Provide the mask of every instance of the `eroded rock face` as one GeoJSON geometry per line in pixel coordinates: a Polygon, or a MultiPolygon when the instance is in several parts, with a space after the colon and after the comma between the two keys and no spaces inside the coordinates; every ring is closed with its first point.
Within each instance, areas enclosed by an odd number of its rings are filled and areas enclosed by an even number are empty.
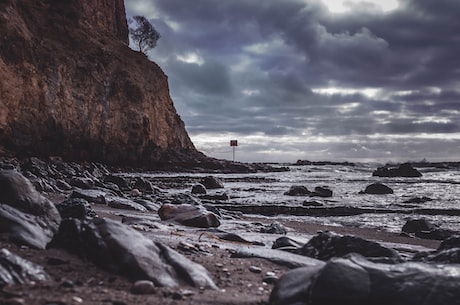
{"type": "Polygon", "coordinates": [[[130,164],[154,167],[165,160],[173,161],[191,159],[201,155],[196,151],[185,130],[183,122],[177,114],[169,94],[167,78],[161,69],[144,55],[127,47],[127,28],[123,0],[99,0],[95,1],[83,0],[61,1],[53,0],[5,0],[0,3],[0,87],[0,146],[19,155],[61,156],[69,159],[102,161],[106,163],[130,164]]]}
{"type": "Polygon", "coordinates": [[[50,276],[46,273],[42,267],[24,259],[12,253],[8,250],[3,247],[0,251],[0,287],[4,287],[5,285],[16,284],[24,284],[33,282],[38,281],[42,281],[49,280],[50,276]]]}

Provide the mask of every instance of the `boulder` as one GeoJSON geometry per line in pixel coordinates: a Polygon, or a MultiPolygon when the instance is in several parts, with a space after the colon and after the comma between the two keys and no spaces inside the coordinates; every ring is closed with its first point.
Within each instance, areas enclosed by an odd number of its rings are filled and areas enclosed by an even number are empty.
{"type": "Polygon", "coordinates": [[[327,187],[315,187],[314,191],[311,194],[311,196],[324,197],[332,197],[334,192],[327,187]]]}
{"type": "Polygon", "coordinates": [[[196,184],[192,186],[191,193],[194,194],[204,194],[204,196],[207,192],[206,187],[202,184],[196,184]]]}
{"type": "Polygon", "coordinates": [[[372,175],[374,176],[383,177],[421,177],[422,175],[417,169],[413,168],[411,164],[409,163],[404,163],[395,168],[396,167],[391,168],[386,166],[377,168],[378,169],[374,171],[372,175]]]}
{"type": "Polygon", "coordinates": [[[87,217],[96,217],[96,212],[92,208],[88,201],[84,199],[78,198],[70,198],[61,203],[56,205],[56,209],[57,208],[62,218],[74,218],[83,219],[87,217]]]}
{"type": "Polygon", "coordinates": [[[293,187],[292,185],[288,191],[284,193],[284,195],[291,196],[308,196],[312,193],[304,186],[294,185],[293,187]]]}
{"type": "Polygon", "coordinates": [[[288,272],[280,278],[272,291],[270,298],[270,305],[320,305],[324,304],[333,305],[351,304],[358,305],[372,304],[379,305],[411,305],[428,304],[432,305],[459,304],[460,292],[460,265],[432,265],[412,262],[393,265],[373,263],[358,255],[351,255],[344,258],[334,258],[321,267],[316,266],[296,269],[288,272]]]}
{"type": "Polygon", "coordinates": [[[17,243],[43,249],[57,230],[61,219],[60,215],[54,204],[37,192],[28,179],[18,172],[14,170],[5,170],[0,172],[0,233],[4,233],[12,240],[17,243]]]}
{"type": "Polygon", "coordinates": [[[184,283],[194,286],[214,289],[217,287],[204,267],[189,260],[177,252],[159,242],[155,242],[128,226],[109,219],[95,218],[86,220],[66,219],[62,222],[57,233],[49,245],[52,248],[63,248],[69,252],[91,261],[105,270],[125,276],[134,281],[143,280],[151,280],[156,286],[176,287],[184,283]]]}
{"type": "Polygon", "coordinates": [[[142,177],[137,177],[135,182],[134,187],[135,188],[145,193],[150,193],[150,194],[159,192],[159,189],[152,184],[151,182],[146,179],[142,177]]]}
{"type": "Polygon", "coordinates": [[[43,281],[50,280],[50,276],[44,271],[43,267],[40,266],[22,258],[12,253],[8,250],[3,247],[0,251],[0,288],[2,288],[6,285],[19,284],[27,284],[39,281],[43,281]]]}
{"type": "Polygon", "coordinates": [[[352,253],[356,253],[369,258],[387,258],[398,262],[402,261],[402,257],[393,249],[387,248],[376,242],[349,235],[341,235],[325,231],[327,232],[322,232],[311,238],[309,242],[302,247],[299,251],[300,254],[325,261],[335,257],[342,257],[352,253]]]}
{"type": "Polygon", "coordinates": [[[165,220],[177,222],[186,226],[197,227],[201,228],[216,227],[220,226],[220,222],[218,216],[215,214],[206,210],[203,206],[199,205],[181,204],[177,205],[169,204],[163,204],[158,211],[161,220],[165,220]]]}
{"type": "Polygon", "coordinates": [[[440,228],[436,225],[425,219],[411,219],[406,222],[402,228],[402,232],[407,234],[414,235],[417,237],[425,239],[442,240],[446,239],[456,234],[454,231],[447,229],[440,228]]]}
{"type": "Polygon", "coordinates": [[[224,188],[224,186],[222,182],[217,178],[212,176],[206,176],[208,177],[204,177],[200,182],[206,189],[215,189],[224,188]]]}
{"type": "Polygon", "coordinates": [[[446,240],[442,241],[440,245],[437,250],[429,252],[420,252],[415,255],[413,259],[416,261],[422,261],[440,263],[456,264],[460,264],[460,236],[456,235],[448,238],[446,240]]]}
{"type": "Polygon", "coordinates": [[[291,238],[287,236],[282,236],[275,240],[275,241],[272,246],[272,249],[276,249],[285,251],[293,253],[297,253],[299,250],[304,244],[291,238]]]}
{"type": "Polygon", "coordinates": [[[363,192],[360,193],[369,194],[375,194],[379,195],[388,194],[393,194],[394,192],[391,188],[381,183],[374,183],[372,184],[367,186],[363,192]]]}
{"type": "Polygon", "coordinates": [[[108,175],[104,177],[104,182],[110,182],[116,184],[119,188],[119,189],[123,191],[127,191],[131,189],[132,188],[129,181],[123,177],[114,175],[108,175]]]}

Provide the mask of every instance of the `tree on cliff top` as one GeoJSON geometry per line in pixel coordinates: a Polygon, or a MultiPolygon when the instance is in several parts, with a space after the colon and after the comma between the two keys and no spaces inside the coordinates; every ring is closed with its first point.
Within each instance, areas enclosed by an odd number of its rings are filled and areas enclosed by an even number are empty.
{"type": "Polygon", "coordinates": [[[147,55],[147,51],[151,49],[155,48],[158,40],[162,36],[158,32],[148,20],[143,16],[134,16],[133,19],[135,20],[130,20],[130,26],[129,31],[132,40],[136,45],[139,51],[147,55]]]}

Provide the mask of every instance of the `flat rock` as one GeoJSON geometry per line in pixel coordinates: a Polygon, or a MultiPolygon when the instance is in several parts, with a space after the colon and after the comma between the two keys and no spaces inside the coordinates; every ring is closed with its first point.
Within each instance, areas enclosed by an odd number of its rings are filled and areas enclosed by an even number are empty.
{"type": "Polygon", "coordinates": [[[109,219],[95,218],[90,220],[64,219],[59,230],[48,247],[62,248],[81,257],[88,259],[103,268],[111,272],[123,275],[134,281],[141,280],[151,280],[156,286],[176,287],[184,283],[197,287],[202,287],[216,289],[215,285],[207,271],[204,267],[189,260],[177,252],[159,242],[155,242],[128,226],[109,219]]]}

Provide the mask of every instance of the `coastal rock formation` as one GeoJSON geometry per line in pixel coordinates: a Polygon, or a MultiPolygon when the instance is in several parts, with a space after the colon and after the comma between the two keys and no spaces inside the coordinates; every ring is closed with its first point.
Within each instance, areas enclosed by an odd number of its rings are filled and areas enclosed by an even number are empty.
{"type": "Polygon", "coordinates": [[[158,211],[159,216],[162,220],[173,221],[187,226],[203,228],[214,227],[220,226],[219,217],[214,213],[209,211],[204,207],[199,205],[183,204],[176,205],[170,204],[163,204],[158,211]]]}
{"type": "Polygon", "coordinates": [[[46,0],[6,0],[0,2],[0,84],[0,153],[7,151],[19,156],[61,156],[68,159],[102,161],[106,163],[154,167],[166,162],[194,160],[204,157],[194,147],[185,130],[184,124],[176,112],[169,94],[167,77],[160,68],[143,54],[132,50],[127,46],[128,33],[123,0],[99,0],[95,1],[79,0],[66,1],[46,0]]]}
{"type": "Polygon", "coordinates": [[[9,250],[2,248],[0,251],[0,288],[2,288],[6,285],[15,284],[21,284],[32,283],[38,281],[42,281],[49,280],[50,276],[46,273],[42,267],[20,257],[10,252],[9,250]]]}

